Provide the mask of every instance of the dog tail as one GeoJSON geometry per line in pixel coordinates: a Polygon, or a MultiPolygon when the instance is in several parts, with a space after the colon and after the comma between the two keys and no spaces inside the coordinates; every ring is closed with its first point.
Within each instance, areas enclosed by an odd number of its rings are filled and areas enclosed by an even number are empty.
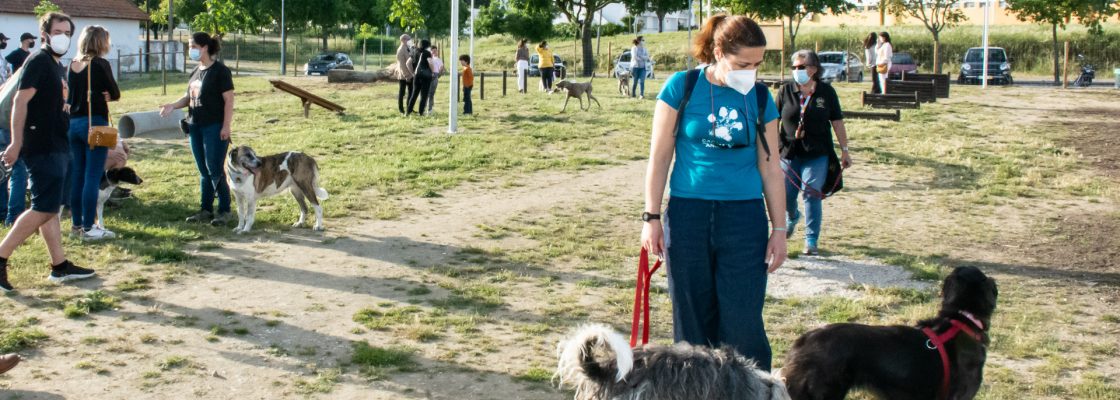
{"type": "Polygon", "coordinates": [[[329,199],[329,193],[325,189],[320,186],[319,172],[316,164],[314,175],[313,185],[316,197],[319,201],[329,199]]]}
{"type": "Polygon", "coordinates": [[[599,382],[620,382],[629,374],[634,364],[634,354],[625,338],[608,327],[600,324],[593,324],[582,327],[570,338],[558,345],[559,362],[554,378],[558,378],[561,384],[570,383],[578,386],[581,381],[588,379],[599,382]],[[614,354],[614,366],[606,363],[610,361],[609,352],[614,354]]]}

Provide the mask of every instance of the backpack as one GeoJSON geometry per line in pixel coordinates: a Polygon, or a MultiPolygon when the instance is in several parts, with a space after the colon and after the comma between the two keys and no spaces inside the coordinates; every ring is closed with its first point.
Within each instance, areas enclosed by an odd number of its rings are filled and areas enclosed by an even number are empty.
{"type": "Polygon", "coordinates": [[[22,78],[24,72],[27,68],[21,68],[10,76],[0,88],[0,128],[7,130],[11,130],[11,116],[15,94],[18,92],[19,82],[22,78]]]}
{"type": "MultiPolygon", "coordinates": [[[[756,95],[758,106],[758,118],[756,118],[756,133],[768,160],[771,155],[771,152],[765,134],[765,124],[762,120],[767,108],[767,99],[768,87],[762,83],[756,82],[753,90],[756,95]]],[[[675,131],[680,128],[684,113],[685,108],[689,101],[690,97],[703,69],[691,69],[686,72],[686,82],[684,95],[678,109],[678,113],[675,131]]]]}

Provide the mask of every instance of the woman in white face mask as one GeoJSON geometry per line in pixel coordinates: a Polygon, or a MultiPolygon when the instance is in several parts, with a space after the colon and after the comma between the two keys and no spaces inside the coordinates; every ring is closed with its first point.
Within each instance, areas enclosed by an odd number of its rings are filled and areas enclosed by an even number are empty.
{"type": "Polygon", "coordinates": [[[187,107],[189,111],[187,125],[191,148],[200,174],[201,205],[199,211],[187,218],[188,222],[208,222],[215,226],[224,226],[230,221],[231,201],[229,186],[225,176],[225,158],[230,144],[234,102],[234,86],[231,71],[215,57],[221,50],[220,38],[201,32],[192,35],[190,44],[189,57],[200,64],[191,72],[186,95],[175,102],[161,105],[161,116],[167,117],[173,109],[187,107]],[[213,210],[215,197],[218,201],[218,210],[213,210]]]}
{"type": "Polygon", "coordinates": [[[701,345],[728,345],[757,362],[760,368],[769,370],[772,357],[762,318],[767,276],[782,265],[787,254],[784,218],[784,185],[777,152],[777,108],[766,86],[755,82],[767,41],[758,23],[744,16],[715,15],[706,21],[693,46],[694,56],[708,67],[676,73],[666,81],[658,97],[653,120],[651,152],[646,178],[644,224],[641,237],[643,249],[667,259],[673,310],[675,340],[701,345]],[[662,218],[662,198],[669,177],[670,200],[662,218]],[[666,176],[675,157],[672,177],[666,176]]]}
{"type": "Polygon", "coordinates": [[[823,71],[816,53],[808,50],[800,50],[791,57],[792,80],[785,83],[779,91],[778,107],[781,115],[781,141],[782,167],[786,177],[786,214],[787,238],[791,237],[802,215],[798,208],[797,198],[799,192],[803,192],[806,219],[804,255],[819,255],[818,245],[822,216],[822,199],[836,188],[836,183],[826,186],[826,181],[835,182],[839,171],[852,165],[840,102],[834,88],[828,83],[819,81],[823,71]],[[842,151],[842,158],[836,158],[833,141],[834,130],[842,151]],[[839,168],[830,168],[830,163],[839,164],[839,168]]]}

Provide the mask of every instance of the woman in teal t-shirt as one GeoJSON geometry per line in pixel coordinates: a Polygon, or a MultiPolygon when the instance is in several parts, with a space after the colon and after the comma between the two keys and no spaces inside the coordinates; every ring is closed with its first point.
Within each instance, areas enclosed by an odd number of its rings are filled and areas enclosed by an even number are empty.
{"type": "Polygon", "coordinates": [[[771,351],[761,318],[768,273],[780,268],[786,257],[785,190],[778,152],[777,108],[768,90],[755,83],[756,70],[762,64],[766,41],[759,25],[748,17],[719,15],[707,20],[692,50],[697,59],[707,64],[696,79],[684,108],[680,108],[688,90],[687,72],[677,72],[664,84],[655,109],[650,161],[647,171],[642,247],[666,258],[672,299],[675,340],[700,345],[729,345],[768,371],[771,364],[771,351]],[[659,214],[667,178],[671,196],[663,218],[659,214]],[[676,159],[671,177],[667,177],[674,155],[676,159]],[[764,132],[758,132],[759,119],[764,122],[764,132]],[[769,221],[783,221],[772,230],[769,221]],[[758,109],[761,95],[765,109],[758,109]]]}

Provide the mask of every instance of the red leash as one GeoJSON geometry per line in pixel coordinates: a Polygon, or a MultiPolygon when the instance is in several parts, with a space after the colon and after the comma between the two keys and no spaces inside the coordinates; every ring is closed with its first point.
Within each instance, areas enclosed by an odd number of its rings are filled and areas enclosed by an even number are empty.
{"type": "MultiPolygon", "coordinates": [[[[788,181],[797,187],[803,189],[807,195],[824,199],[830,197],[822,192],[815,189],[801,178],[792,168],[782,168],[788,181]]],[[[842,179],[843,169],[841,169],[840,176],[834,183],[833,187],[829,191],[835,194],[835,190],[839,185],[842,179]]]]}
{"type": "Polygon", "coordinates": [[[649,266],[649,256],[647,251],[644,247],[641,251],[636,284],[634,306],[630,344],[631,347],[636,347],[638,343],[639,329],[641,329],[641,344],[645,346],[649,341],[650,307],[649,301],[650,289],[650,279],[653,275],[662,265],[662,261],[658,260],[651,270],[649,266]]]}
{"type": "Polygon", "coordinates": [[[943,333],[939,335],[928,327],[922,328],[922,332],[930,339],[925,343],[928,349],[934,349],[938,350],[942,365],[942,379],[940,392],[938,398],[943,399],[948,398],[950,387],[950,362],[949,357],[944,345],[955,338],[957,334],[963,332],[979,342],[983,343],[983,338],[964,323],[955,319],[949,319],[951,327],[943,333]]]}

